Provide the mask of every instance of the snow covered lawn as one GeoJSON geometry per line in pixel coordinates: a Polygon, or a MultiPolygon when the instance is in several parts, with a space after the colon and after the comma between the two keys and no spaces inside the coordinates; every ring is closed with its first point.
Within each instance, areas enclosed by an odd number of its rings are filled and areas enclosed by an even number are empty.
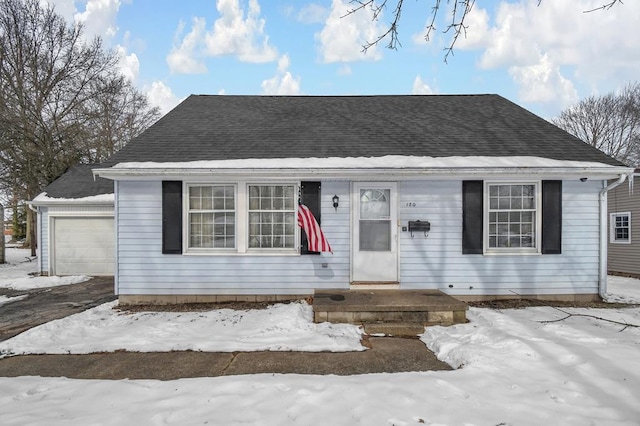
{"type": "Polygon", "coordinates": [[[178,350],[221,352],[269,350],[274,351],[360,351],[366,349],[360,343],[362,331],[356,326],[346,324],[314,323],[312,307],[305,303],[276,304],[264,309],[242,311],[223,309],[200,312],[142,312],[134,313],[113,309],[117,300],[68,317],[40,325],[0,344],[0,355],[36,353],[78,354],[96,352],[111,352],[124,349],[141,352],[158,352],[178,350]]]}
{"type": "MultiPolygon", "coordinates": [[[[200,424],[314,425],[319,424],[344,425],[637,425],[640,419],[640,331],[584,317],[574,317],[555,323],[541,323],[565,316],[551,307],[501,311],[474,308],[469,311],[470,324],[428,328],[421,339],[442,359],[461,369],[449,372],[378,374],[342,377],[269,374],[167,381],[141,380],[108,381],[29,377],[0,378],[0,406],[11,408],[0,412],[0,423],[4,425],[45,424],[49,425],[200,424]]],[[[572,313],[587,313],[624,322],[640,323],[640,308],[622,309],[567,309],[572,313]]]]}
{"type": "MultiPolygon", "coordinates": [[[[551,307],[538,307],[516,310],[470,309],[468,324],[428,328],[420,339],[442,359],[458,369],[454,371],[343,376],[315,376],[270,374],[162,381],[150,380],[82,380],[34,377],[0,378],[0,425],[113,425],[132,424],[185,425],[200,424],[223,425],[241,424],[264,425],[537,425],[640,425],[640,330],[579,315],[550,323],[567,315],[551,307]]],[[[320,350],[321,344],[329,349],[351,345],[360,335],[354,326],[312,325],[308,306],[303,304],[277,305],[263,311],[238,311],[220,310],[198,313],[120,313],[109,304],[35,328],[3,343],[4,350],[17,353],[59,351],[88,352],[96,350],[166,350],[190,348],[196,350],[320,350]]],[[[564,309],[567,313],[591,315],[623,323],[640,324],[640,307],[605,309],[564,309]]],[[[608,301],[640,302],[640,280],[610,277],[608,301]]]]}
{"type": "Polygon", "coordinates": [[[79,283],[86,281],[91,277],[83,276],[68,276],[64,277],[54,276],[48,277],[36,276],[32,275],[38,273],[38,266],[37,259],[30,256],[30,250],[10,247],[7,247],[5,252],[6,258],[6,264],[0,264],[0,288],[9,288],[15,290],[28,290],[79,283]]]}

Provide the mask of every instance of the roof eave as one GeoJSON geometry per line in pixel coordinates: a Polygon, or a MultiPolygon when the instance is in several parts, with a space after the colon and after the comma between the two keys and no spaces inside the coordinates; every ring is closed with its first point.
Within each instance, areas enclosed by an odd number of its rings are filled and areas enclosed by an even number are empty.
{"type": "Polygon", "coordinates": [[[345,179],[354,178],[361,178],[366,176],[408,178],[436,178],[449,177],[464,178],[469,177],[556,176],[570,178],[579,178],[583,177],[603,179],[609,179],[617,177],[622,174],[630,176],[634,171],[632,167],[618,166],[603,166],[601,167],[450,167],[428,168],[324,168],[320,169],[298,168],[167,168],[163,167],[153,168],[106,168],[93,170],[94,176],[115,180],[154,180],[158,178],[175,178],[187,176],[196,178],[213,176],[220,177],[285,178],[297,177],[345,179]]]}

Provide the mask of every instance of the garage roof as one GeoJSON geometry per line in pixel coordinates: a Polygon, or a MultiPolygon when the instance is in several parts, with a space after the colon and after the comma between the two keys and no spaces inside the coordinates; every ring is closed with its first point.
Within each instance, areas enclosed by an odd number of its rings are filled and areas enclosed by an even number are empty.
{"type": "Polygon", "coordinates": [[[83,164],[74,166],[53,182],[46,187],[43,190],[49,198],[56,198],[71,199],[82,198],[104,194],[111,194],[114,192],[112,180],[92,176],[92,169],[106,166],[103,164],[83,164]]]}

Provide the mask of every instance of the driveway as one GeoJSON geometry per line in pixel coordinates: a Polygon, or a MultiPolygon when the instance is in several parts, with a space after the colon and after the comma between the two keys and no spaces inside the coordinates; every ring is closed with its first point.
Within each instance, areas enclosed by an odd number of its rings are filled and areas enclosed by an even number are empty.
{"type": "Polygon", "coordinates": [[[0,289],[0,295],[11,297],[26,295],[25,299],[5,304],[0,306],[0,341],[8,339],[28,329],[50,321],[68,316],[116,299],[114,292],[114,284],[113,277],[96,277],[82,283],[62,286],[44,288],[25,291],[19,291],[7,289],[0,289]]]}

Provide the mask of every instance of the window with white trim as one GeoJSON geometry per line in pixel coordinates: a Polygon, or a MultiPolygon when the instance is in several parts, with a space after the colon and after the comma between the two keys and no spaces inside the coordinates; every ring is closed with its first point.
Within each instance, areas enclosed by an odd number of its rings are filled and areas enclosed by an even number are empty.
{"type": "Polygon", "coordinates": [[[296,185],[248,185],[248,249],[296,249],[296,185]]]}
{"type": "Polygon", "coordinates": [[[188,249],[236,249],[236,198],[234,185],[188,185],[188,222],[187,226],[188,234],[188,249]]]}
{"type": "Polygon", "coordinates": [[[485,237],[485,252],[490,253],[538,253],[540,248],[540,235],[539,190],[540,186],[538,182],[515,182],[511,183],[501,182],[487,182],[485,190],[485,224],[486,228],[485,237]]]}
{"type": "Polygon", "coordinates": [[[610,242],[613,243],[631,244],[631,212],[621,212],[619,213],[610,213],[610,242]]]}

